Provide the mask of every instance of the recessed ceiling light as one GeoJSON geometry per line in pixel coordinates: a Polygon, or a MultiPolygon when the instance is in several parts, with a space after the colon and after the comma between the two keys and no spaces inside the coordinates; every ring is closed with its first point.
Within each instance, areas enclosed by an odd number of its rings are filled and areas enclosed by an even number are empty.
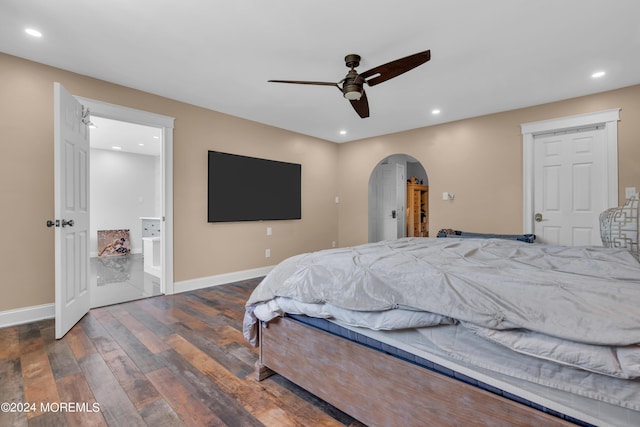
{"type": "Polygon", "coordinates": [[[153,139],[158,139],[161,137],[157,136],[153,136],[153,139]]]}
{"type": "Polygon", "coordinates": [[[603,77],[606,73],[603,71],[599,71],[594,73],[590,76],[593,78],[599,78],[603,77]]]}
{"type": "Polygon", "coordinates": [[[340,135],[346,135],[347,133],[347,131],[346,130],[342,130],[338,133],[340,133],[340,135]]]}
{"type": "Polygon", "coordinates": [[[139,143],[138,146],[142,146],[140,147],[144,146],[144,143],[139,143]]]}
{"type": "Polygon", "coordinates": [[[34,37],[42,37],[42,33],[39,31],[32,28],[26,28],[25,31],[28,34],[34,37]]]}
{"type": "Polygon", "coordinates": [[[122,150],[122,147],[116,146],[115,146],[110,147],[114,150],[122,150]]]}
{"type": "Polygon", "coordinates": [[[439,109],[433,109],[431,113],[434,115],[437,115],[441,113],[441,110],[439,109]]]}

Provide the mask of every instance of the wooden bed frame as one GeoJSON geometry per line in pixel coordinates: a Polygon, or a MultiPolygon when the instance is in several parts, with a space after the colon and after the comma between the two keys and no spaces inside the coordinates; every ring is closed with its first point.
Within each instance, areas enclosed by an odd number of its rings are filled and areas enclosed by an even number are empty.
{"type": "Polygon", "coordinates": [[[259,326],[260,357],[256,366],[257,380],[262,380],[275,372],[281,375],[363,423],[370,426],[474,426],[533,426],[537,427],[560,426],[576,426],[566,421],[481,389],[364,346],[285,317],[272,320],[266,327],[259,326]]]}

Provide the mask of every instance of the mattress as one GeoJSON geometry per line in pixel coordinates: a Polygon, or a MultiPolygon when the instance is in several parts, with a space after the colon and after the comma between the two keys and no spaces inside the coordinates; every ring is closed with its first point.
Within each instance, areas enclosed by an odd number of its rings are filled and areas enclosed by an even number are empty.
{"type": "Polygon", "coordinates": [[[640,425],[640,409],[636,409],[640,403],[640,382],[623,380],[577,370],[538,360],[528,360],[508,349],[489,344],[490,350],[482,340],[475,342],[473,334],[466,334],[466,329],[456,325],[445,325],[434,328],[412,329],[397,331],[384,331],[350,326],[339,321],[309,317],[304,315],[289,314],[288,316],[298,321],[421,366],[428,369],[553,415],[580,426],[617,426],[628,427],[640,425]],[[555,374],[548,378],[540,380],[540,376],[533,373],[551,371],[555,374]],[[468,349],[462,352],[451,347],[453,341],[455,346],[468,349]],[[442,343],[444,336],[452,337],[448,342],[442,343]],[[548,385],[554,381],[558,382],[553,388],[548,385]],[[433,336],[434,330],[438,336],[433,336]]]}

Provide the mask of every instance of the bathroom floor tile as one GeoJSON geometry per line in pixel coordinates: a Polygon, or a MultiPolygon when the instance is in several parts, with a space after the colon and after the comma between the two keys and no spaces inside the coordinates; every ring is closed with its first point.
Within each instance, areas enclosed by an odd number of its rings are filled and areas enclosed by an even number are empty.
{"type": "Polygon", "coordinates": [[[144,272],[143,262],[144,258],[142,254],[129,254],[131,255],[103,258],[90,258],[90,284],[91,306],[93,308],[160,295],[160,278],[144,272]]]}

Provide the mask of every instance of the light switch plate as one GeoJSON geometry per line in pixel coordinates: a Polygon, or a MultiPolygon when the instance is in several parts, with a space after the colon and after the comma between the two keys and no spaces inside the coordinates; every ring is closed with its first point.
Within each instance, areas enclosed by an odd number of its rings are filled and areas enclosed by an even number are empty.
{"type": "Polygon", "coordinates": [[[631,197],[637,193],[636,188],[637,187],[626,187],[625,190],[625,198],[627,198],[627,199],[631,197]]]}

